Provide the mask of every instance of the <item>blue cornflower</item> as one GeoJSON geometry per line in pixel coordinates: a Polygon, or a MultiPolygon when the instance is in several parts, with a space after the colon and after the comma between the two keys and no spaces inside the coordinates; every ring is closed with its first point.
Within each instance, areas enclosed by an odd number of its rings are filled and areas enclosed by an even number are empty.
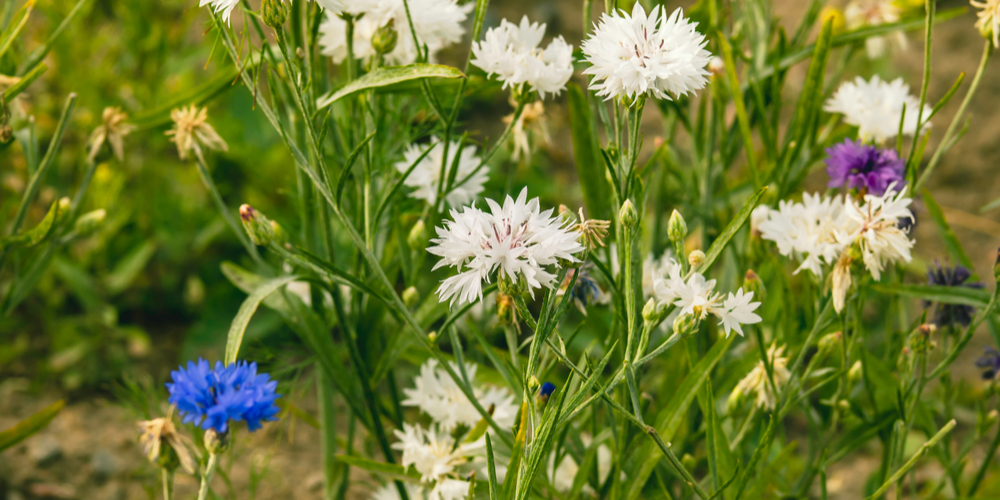
{"type": "Polygon", "coordinates": [[[855,142],[848,139],[825,150],[829,158],[825,160],[830,180],[828,186],[832,188],[846,185],[850,188],[862,189],[877,196],[883,195],[889,186],[893,184],[898,192],[904,184],[905,163],[893,149],[881,149],[875,146],[863,144],[860,140],[855,142]]]}
{"type": "Polygon", "coordinates": [[[574,273],[578,273],[576,282],[571,293],[571,298],[579,310],[585,315],[587,314],[587,307],[592,303],[603,303],[606,299],[605,293],[590,272],[591,265],[589,262],[575,270],[570,270],[566,275],[561,285],[560,294],[564,294],[569,285],[574,273]]]}
{"type": "Polygon", "coordinates": [[[544,382],[540,388],[537,397],[537,402],[540,408],[540,409],[544,409],[550,398],[551,394],[555,391],[556,387],[553,383],[549,382],[544,382]]]}
{"type": "Polygon", "coordinates": [[[257,374],[257,364],[243,361],[225,366],[218,360],[213,371],[207,360],[199,359],[197,363],[189,361],[187,368],[181,367],[176,371],[171,372],[173,383],[166,383],[170,396],[168,401],[177,407],[184,423],[192,422],[206,430],[213,429],[220,433],[228,432],[230,420],[245,421],[250,432],[261,428],[261,422],[274,420],[279,410],[274,403],[279,396],[276,392],[277,382],[271,380],[268,374],[257,374]]]}

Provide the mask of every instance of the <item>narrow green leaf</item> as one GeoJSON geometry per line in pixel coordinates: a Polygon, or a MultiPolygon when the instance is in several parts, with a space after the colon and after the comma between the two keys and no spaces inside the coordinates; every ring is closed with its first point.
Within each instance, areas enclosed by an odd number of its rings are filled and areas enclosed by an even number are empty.
{"type": "Polygon", "coordinates": [[[12,85],[3,91],[3,97],[5,102],[10,102],[21,93],[43,73],[48,69],[47,64],[41,63],[34,68],[29,72],[20,78],[18,82],[12,85]]]}
{"type": "Polygon", "coordinates": [[[0,36],[0,59],[4,56],[27,22],[29,16],[33,9],[35,4],[35,0],[28,0],[14,15],[6,30],[0,36]]]}
{"type": "Polygon", "coordinates": [[[301,277],[294,275],[271,279],[259,285],[242,304],[232,322],[227,338],[224,361],[226,365],[232,364],[236,361],[243,337],[250,320],[260,304],[266,297],[280,288],[301,277]]]}
{"type": "Polygon", "coordinates": [[[940,206],[927,189],[922,189],[923,199],[927,209],[935,223],[944,241],[949,254],[953,259],[969,269],[974,269],[974,265],[947,221],[940,206]]]}
{"type": "Polygon", "coordinates": [[[494,454],[489,433],[485,435],[486,440],[487,456],[488,464],[489,490],[490,500],[499,500],[497,485],[497,479],[494,454]]]}
{"type": "Polygon", "coordinates": [[[350,154],[343,165],[337,186],[336,195],[336,200],[338,204],[340,204],[344,188],[345,188],[347,180],[354,164],[359,155],[362,153],[365,147],[374,137],[377,131],[374,131],[360,142],[350,154]]]}
{"type": "Polygon", "coordinates": [[[706,255],[705,262],[696,270],[701,273],[706,272],[721,254],[730,241],[749,218],[752,212],[760,201],[761,198],[768,188],[765,186],[752,196],[731,221],[720,235],[711,245],[706,255]]]}
{"type": "Polygon", "coordinates": [[[992,201],[980,209],[980,212],[983,213],[993,210],[1000,207],[1000,196],[998,198],[992,201]]]}
{"type": "Polygon", "coordinates": [[[739,500],[750,480],[751,476],[755,474],[756,465],[765,454],[768,454],[780,420],[777,414],[772,414],[769,423],[754,452],[746,468],[740,476],[739,482],[736,491],[735,499],[739,500]]]}
{"type": "Polygon", "coordinates": [[[886,283],[871,283],[868,288],[878,292],[915,298],[931,302],[950,304],[967,305],[977,307],[985,307],[989,301],[990,295],[989,290],[964,287],[896,284],[886,283]]]}
{"type": "Polygon", "coordinates": [[[585,204],[591,218],[609,219],[611,214],[610,192],[601,157],[597,138],[593,135],[594,128],[593,119],[585,91],[575,83],[570,83],[567,87],[569,106],[569,119],[575,165],[585,204]]]}
{"type": "Polygon", "coordinates": [[[128,288],[128,287],[146,266],[156,251],[157,245],[154,240],[147,240],[136,247],[123,258],[118,263],[111,272],[105,278],[105,285],[109,293],[113,295],[121,292],[128,288]]]}
{"type": "Polygon", "coordinates": [[[720,33],[718,40],[720,48],[724,58],[725,67],[736,113],[741,135],[743,141],[748,164],[755,189],[761,189],[761,182],[759,178],[756,156],[750,123],[746,109],[743,94],[736,71],[736,67],[732,49],[725,36],[720,33]]]}
{"type": "Polygon", "coordinates": [[[16,235],[0,239],[0,249],[11,249],[17,247],[32,247],[40,243],[51,235],[55,226],[55,223],[61,212],[68,210],[68,201],[65,208],[60,208],[60,199],[51,204],[49,209],[41,221],[33,228],[16,235]]]}
{"type": "Polygon", "coordinates": [[[376,461],[352,455],[339,455],[336,460],[347,465],[371,472],[393,480],[398,480],[416,483],[420,483],[420,474],[413,470],[409,470],[400,465],[376,461]]]}
{"type": "Polygon", "coordinates": [[[45,408],[16,424],[15,426],[0,432],[0,452],[1,452],[17,444],[46,427],[58,414],[64,408],[65,404],[64,400],[60,400],[55,403],[45,408]]]}
{"type": "Polygon", "coordinates": [[[715,406],[715,400],[710,377],[700,389],[702,395],[699,399],[702,404],[702,408],[707,420],[706,433],[710,469],[717,493],[723,491],[724,487],[720,482],[725,477],[735,478],[736,464],[736,459],[730,449],[728,440],[719,420],[715,406]]]}
{"type": "Polygon", "coordinates": [[[415,80],[431,78],[464,78],[465,74],[456,68],[442,65],[421,63],[409,64],[411,65],[379,68],[361,77],[329,95],[317,100],[317,109],[322,109],[342,98],[362,91],[384,87],[399,83],[415,80]]]}

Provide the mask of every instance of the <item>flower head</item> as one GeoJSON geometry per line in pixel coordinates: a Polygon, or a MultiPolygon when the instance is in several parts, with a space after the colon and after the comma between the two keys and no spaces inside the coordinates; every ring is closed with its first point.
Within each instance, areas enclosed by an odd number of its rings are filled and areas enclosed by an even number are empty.
{"type": "MultiPolygon", "coordinates": [[[[432,205],[436,202],[441,181],[440,176],[444,153],[444,144],[440,141],[434,141],[433,145],[423,145],[411,144],[404,153],[404,160],[396,163],[395,167],[402,175],[419,159],[413,170],[403,183],[416,189],[409,195],[414,198],[421,199],[432,205]]],[[[450,142],[448,150],[448,157],[444,164],[447,169],[456,168],[455,184],[445,197],[446,203],[451,206],[461,206],[471,202],[484,190],[483,186],[488,179],[488,169],[483,166],[473,146],[462,147],[461,142],[450,142]]]]}
{"type": "Polygon", "coordinates": [[[631,15],[623,11],[603,15],[593,34],[582,45],[582,50],[592,66],[583,72],[594,77],[590,88],[597,90],[597,94],[608,99],[625,96],[632,98],[643,95],[664,99],[682,96],[706,86],[708,73],[706,69],[712,54],[703,48],[708,44],[706,38],[696,30],[696,24],[684,17],[680,8],[668,17],[661,6],[654,7],[647,16],[640,2],[636,2],[631,15]]]}
{"type": "Polygon", "coordinates": [[[678,308],[680,317],[689,315],[698,320],[705,319],[709,313],[718,317],[727,335],[734,330],[743,336],[741,324],[753,324],[761,322],[761,317],[753,312],[760,306],[760,302],[751,302],[754,292],[746,293],[740,288],[735,296],[732,292],[726,297],[714,290],[716,280],[706,280],[702,273],[694,272],[686,281],[682,275],[681,266],[675,265],[668,268],[667,273],[654,281],[654,293],[661,304],[667,306],[672,305],[678,308]]]}
{"type": "MultiPolygon", "coordinates": [[[[980,282],[967,283],[971,275],[971,270],[961,265],[951,267],[938,261],[932,266],[928,266],[927,276],[929,285],[935,286],[958,287],[977,289],[982,289],[986,286],[980,282]]],[[[976,309],[970,305],[941,303],[936,305],[933,323],[942,328],[946,326],[969,326],[976,309]]],[[[933,303],[925,300],[924,307],[932,307],[933,303]]]]}
{"type": "Polygon", "coordinates": [[[482,281],[489,282],[491,274],[497,272],[500,278],[516,283],[523,282],[531,294],[537,288],[554,286],[557,276],[549,270],[550,266],[557,266],[560,260],[574,262],[579,260],[573,255],[585,250],[578,240],[579,235],[560,216],[553,216],[551,208],[541,212],[537,198],[528,201],[526,187],[515,200],[508,195],[502,206],[494,201],[486,199],[491,211],[481,211],[474,206],[464,207],[462,211],[451,210],[452,220],[445,221],[445,228],[436,228],[438,237],[427,251],[442,258],[434,267],[452,266],[457,268],[460,274],[444,280],[438,290],[440,300],[456,299],[461,303],[482,299],[482,281]]]}
{"type": "Polygon", "coordinates": [[[245,421],[249,430],[254,431],[261,428],[261,422],[274,420],[279,410],[274,403],[279,396],[275,391],[277,384],[266,374],[257,374],[256,363],[239,362],[225,366],[218,360],[214,369],[210,369],[208,361],[200,358],[197,363],[189,361],[187,368],[181,367],[176,371],[171,372],[172,382],[166,385],[170,394],[169,403],[176,405],[185,423],[192,422],[206,430],[213,429],[220,433],[227,433],[230,421],[245,421]]]}
{"type": "Polygon", "coordinates": [[[904,185],[905,162],[900,158],[894,149],[884,149],[871,145],[865,145],[860,140],[856,141],[845,139],[843,143],[837,144],[826,150],[828,156],[825,161],[830,179],[828,187],[838,187],[846,185],[852,189],[860,189],[864,192],[882,196],[890,184],[904,185]]]}
{"type": "Polygon", "coordinates": [[[412,426],[404,422],[402,431],[396,430],[395,434],[400,441],[391,447],[402,451],[402,466],[407,467],[412,466],[420,474],[422,483],[440,483],[450,478],[456,467],[468,462],[468,455],[481,446],[477,443],[462,443],[456,446],[453,438],[446,432],[442,432],[434,426],[425,429],[418,425],[412,426]]]}
{"type": "Polygon", "coordinates": [[[525,15],[518,26],[504,19],[498,27],[489,29],[486,33],[483,41],[473,43],[472,50],[474,58],[471,63],[497,78],[504,83],[504,88],[528,84],[543,99],[550,93],[556,95],[561,93],[573,72],[572,46],[566,43],[561,36],[554,38],[545,49],[538,47],[545,33],[546,24],[531,23],[525,15]]]}
{"type": "MultiPolygon", "coordinates": [[[[473,404],[444,369],[439,368],[436,360],[430,359],[421,366],[419,375],[414,378],[414,388],[402,390],[407,397],[401,404],[419,408],[433,419],[443,432],[450,432],[460,426],[473,427],[483,418],[473,404]]],[[[500,426],[505,428],[513,425],[518,408],[510,391],[496,387],[474,387],[473,392],[480,404],[484,407],[494,406],[492,417],[500,426]]],[[[470,380],[474,380],[477,370],[477,364],[467,362],[465,369],[470,380]]],[[[453,366],[457,372],[457,366],[453,366]]]]}
{"type": "Polygon", "coordinates": [[[209,5],[211,10],[212,10],[217,14],[221,14],[223,22],[230,24],[230,16],[231,12],[239,2],[239,0],[200,0],[199,7],[209,5]]]}
{"type": "MultiPolygon", "coordinates": [[[[873,27],[898,22],[900,19],[901,9],[894,0],[852,0],[845,9],[844,13],[847,29],[854,30],[867,27],[873,27]]],[[[888,42],[884,36],[872,36],[865,39],[867,56],[872,59],[880,57],[885,53],[888,42]]],[[[902,31],[895,31],[890,35],[895,45],[903,51],[907,46],[906,37],[902,31]]]]}
{"type": "Polygon", "coordinates": [[[408,0],[409,18],[403,0],[365,0],[361,1],[331,0],[341,5],[339,10],[328,9],[325,20],[320,27],[322,53],[332,58],[338,64],[347,59],[347,23],[339,14],[343,13],[354,17],[353,49],[355,58],[367,60],[379,54],[372,42],[378,29],[389,26],[396,30],[398,37],[394,47],[383,56],[389,64],[400,65],[415,63],[425,44],[431,59],[442,48],[461,41],[464,31],[463,24],[475,4],[460,5],[456,0],[408,0]],[[410,28],[411,19],[419,44],[415,43],[410,28]]]}
{"type": "MultiPolygon", "coordinates": [[[[731,403],[738,401],[745,395],[754,394],[755,398],[755,404],[760,408],[772,410],[776,407],[776,394],[768,378],[767,372],[763,361],[758,361],[756,366],[737,384],[730,396],[731,403]]],[[[774,384],[779,389],[785,385],[790,378],[790,373],[787,368],[788,360],[784,355],[785,346],[772,345],[767,351],[767,356],[772,368],[774,384]]]]}
{"type": "MultiPolygon", "coordinates": [[[[844,82],[833,96],[825,103],[824,111],[843,114],[845,123],[859,127],[859,137],[866,141],[872,140],[881,143],[896,136],[899,132],[901,120],[903,121],[902,134],[913,135],[916,131],[920,103],[919,99],[909,93],[909,86],[900,78],[890,82],[884,82],[876,74],[869,82],[859,77],[852,82],[844,82]],[[905,117],[902,115],[905,105],[905,117]]],[[[931,108],[925,104],[922,115],[924,121],[930,116],[931,108]]],[[[928,127],[930,123],[925,123],[923,127],[928,127]]]]}
{"type": "Polygon", "coordinates": [[[777,210],[763,206],[756,208],[754,214],[754,226],[763,239],[775,242],[781,255],[796,258],[802,261],[795,274],[806,268],[818,277],[822,274],[822,263],[833,264],[845,246],[837,237],[838,232],[849,222],[845,214],[843,197],[825,198],[818,194],[804,193],[802,202],[781,201],[777,210]]]}
{"type": "Polygon", "coordinates": [[[991,40],[995,48],[1000,48],[1000,0],[984,0],[982,1],[970,0],[971,5],[980,10],[977,13],[978,18],[975,26],[983,36],[991,40]]]}
{"type": "Polygon", "coordinates": [[[982,374],[982,378],[985,380],[994,380],[999,372],[1000,374],[1000,352],[991,347],[987,346],[984,353],[976,362],[976,366],[985,370],[982,374]]]}
{"type": "Polygon", "coordinates": [[[913,217],[909,207],[912,200],[902,192],[896,192],[891,184],[882,196],[869,194],[864,197],[865,204],[861,205],[853,201],[847,204],[846,216],[849,220],[847,226],[838,232],[838,240],[846,246],[856,242],[859,246],[865,266],[875,280],[879,280],[885,264],[898,261],[910,262],[911,258],[911,249],[914,242],[908,238],[908,233],[900,227],[900,221],[913,217]]]}
{"type": "Polygon", "coordinates": [[[176,108],[171,111],[171,117],[175,127],[165,133],[177,146],[179,155],[182,160],[186,159],[189,152],[193,151],[200,156],[202,146],[215,150],[227,151],[228,147],[226,143],[207,121],[207,108],[199,108],[194,105],[182,108],[176,108]]]}
{"type": "MultiPolygon", "coordinates": [[[[402,500],[396,485],[394,482],[388,482],[372,494],[371,500],[402,500]]],[[[412,499],[418,499],[423,498],[423,488],[412,483],[404,482],[403,484],[409,498],[412,499]]]]}
{"type": "Polygon", "coordinates": [[[172,422],[172,410],[170,416],[139,422],[139,427],[142,432],[140,439],[144,453],[151,462],[161,467],[172,470],[179,466],[190,474],[194,474],[197,463],[193,455],[194,444],[185,436],[179,433],[172,422]]]}
{"type": "Polygon", "coordinates": [[[119,108],[115,107],[106,107],[102,114],[102,125],[98,126],[92,133],[88,141],[90,148],[88,158],[92,161],[95,159],[102,145],[107,142],[111,148],[115,156],[119,161],[123,160],[124,153],[123,148],[123,138],[135,130],[135,126],[125,122],[128,115],[119,108]]]}

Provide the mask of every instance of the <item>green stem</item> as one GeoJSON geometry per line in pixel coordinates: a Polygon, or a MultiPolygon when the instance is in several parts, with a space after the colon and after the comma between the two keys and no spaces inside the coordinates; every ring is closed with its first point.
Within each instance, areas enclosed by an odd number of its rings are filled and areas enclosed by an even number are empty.
{"type": "Polygon", "coordinates": [[[217,207],[226,222],[254,260],[261,264],[262,261],[255,245],[251,242],[240,224],[235,220],[218,190],[207,168],[200,146],[194,144],[194,150],[198,171],[205,187],[210,192],[217,207]]]}
{"type": "Polygon", "coordinates": [[[953,419],[946,424],[939,432],[921,446],[919,450],[877,490],[871,495],[867,497],[867,500],[873,500],[880,497],[894,484],[905,476],[916,464],[919,459],[924,455],[944,437],[956,426],[956,421],[953,419]]]}
{"type": "Polygon", "coordinates": [[[162,488],[163,492],[164,500],[172,500],[173,494],[173,480],[174,472],[169,470],[166,468],[162,468],[161,471],[162,488]]]}
{"type": "Polygon", "coordinates": [[[998,448],[1000,448],[1000,426],[998,429],[988,449],[984,459],[973,480],[967,492],[966,497],[972,498],[975,494],[981,482],[984,478],[987,470],[998,448]]]}
{"type": "Polygon", "coordinates": [[[203,474],[199,491],[198,500],[206,500],[208,497],[208,492],[210,488],[210,484],[213,477],[219,461],[219,456],[210,452],[208,461],[203,474]]]}

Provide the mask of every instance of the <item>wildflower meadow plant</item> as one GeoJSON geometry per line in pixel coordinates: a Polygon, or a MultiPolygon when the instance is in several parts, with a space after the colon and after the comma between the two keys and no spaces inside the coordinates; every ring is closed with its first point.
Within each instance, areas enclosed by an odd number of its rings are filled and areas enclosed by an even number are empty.
{"type": "MultiPolygon", "coordinates": [[[[978,23],[931,2],[880,1],[810,2],[794,23],[766,0],[688,2],[668,9],[662,2],[582,2],[583,37],[576,37],[559,15],[541,22],[512,2],[498,16],[489,0],[200,1],[198,14],[208,25],[198,67],[219,75],[138,120],[115,106],[104,109],[81,145],[82,181],[75,195],[54,199],[30,224],[28,218],[77,99],[72,95],[44,157],[12,102],[30,82],[41,60],[17,65],[19,81],[3,91],[1,140],[21,142],[31,177],[0,242],[0,314],[6,315],[32,291],[56,251],[89,234],[105,215],[77,214],[98,161],[123,162],[144,139],[170,146],[178,175],[196,172],[218,222],[194,241],[229,238],[244,256],[221,263],[221,274],[247,296],[218,342],[225,350],[214,366],[202,358],[179,367],[159,391],[167,416],[141,420],[137,439],[171,499],[176,471],[199,477],[199,499],[210,498],[221,456],[244,462],[232,440],[256,431],[250,447],[293,418],[318,427],[324,499],[720,498],[825,498],[836,486],[830,475],[863,456],[865,466],[850,468],[860,497],[970,498],[998,491],[995,381],[1000,355],[980,330],[997,331],[1000,261],[966,252],[928,181],[968,129],[968,112],[997,44],[997,1],[973,1],[978,23]],[[968,83],[962,75],[943,75],[931,56],[936,24],[965,23],[984,37],[981,62],[968,83]],[[263,192],[249,194],[217,184],[253,140],[279,145],[252,162],[281,162],[263,192]],[[917,44],[923,34],[923,81],[890,76],[888,56],[917,44]],[[286,330],[272,362],[249,326],[260,308],[286,330]],[[227,109],[211,101],[224,91],[242,93],[227,109]],[[968,352],[985,352],[978,381],[968,352]],[[948,89],[935,84],[944,76],[957,79],[948,89]]],[[[79,285],[64,256],[56,260],[62,278],[79,285]]]]}

